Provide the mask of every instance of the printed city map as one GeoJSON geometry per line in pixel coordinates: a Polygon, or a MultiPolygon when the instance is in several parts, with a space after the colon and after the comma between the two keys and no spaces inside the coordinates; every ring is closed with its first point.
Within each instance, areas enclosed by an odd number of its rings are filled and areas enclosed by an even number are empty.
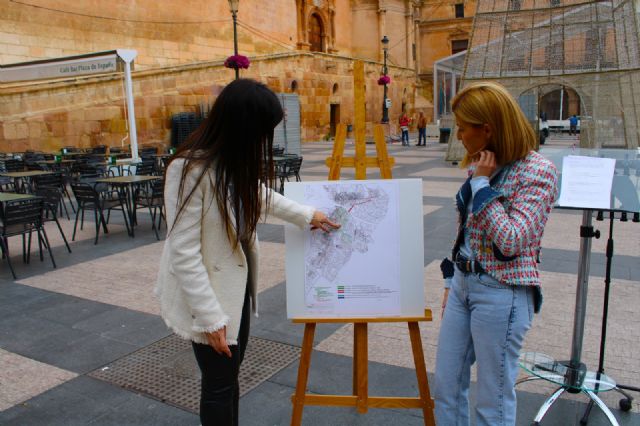
{"type": "Polygon", "coordinates": [[[393,315],[400,311],[399,257],[398,188],[397,182],[389,181],[361,182],[352,183],[328,182],[305,185],[304,203],[314,206],[342,225],[340,229],[327,233],[318,230],[307,233],[305,237],[305,305],[308,313],[329,314],[372,315],[380,314],[393,315]]]}

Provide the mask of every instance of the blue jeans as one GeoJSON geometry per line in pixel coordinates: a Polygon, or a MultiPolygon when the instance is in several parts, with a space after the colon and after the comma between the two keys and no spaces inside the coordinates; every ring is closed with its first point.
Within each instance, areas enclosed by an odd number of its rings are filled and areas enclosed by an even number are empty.
{"type": "Polygon", "coordinates": [[[418,131],[419,132],[418,139],[418,145],[425,145],[426,147],[426,128],[419,128],[418,131]]]}
{"type": "Polygon", "coordinates": [[[469,425],[469,407],[468,398],[471,365],[477,361],[477,401],[475,409],[477,425],[516,425],[516,404],[515,383],[518,373],[518,357],[526,333],[530,328],[534,313],[533,304],[533,289],[525,286],[511,286],[501,284],[488,274],[463,273],[456,268],[448,298],[440,331],[437,354],[434,391],[436,423],[440,426],[456,426],[469,425]]]}
{"type": "Polygon", "coordinates": [[[402,145],[409,145],[409,131],[407,130],[402,130],[402,145]]]}

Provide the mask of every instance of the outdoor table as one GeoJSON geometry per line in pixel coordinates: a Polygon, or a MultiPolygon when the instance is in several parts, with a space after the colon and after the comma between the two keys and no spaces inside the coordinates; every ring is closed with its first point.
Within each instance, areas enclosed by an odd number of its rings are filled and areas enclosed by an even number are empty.
{"type": "Polygon", "coordinates": [[[35,171],[11,172],[0,173],[0,176],[9,177],[14,179],[14,184],[17,191],[22,193],[26,192],[24,188],[28,185],[30,190],[32,190],[32,178],[35,176],[49,175],[54,172],[37,170],[35,171]],[[23,182],[23,185],[19,185],[18,182],[23,182]]]}
{"type": "Polygon", "coordinates": [[[89,154],[86,152],[81,152],[73,151],[75,152],[62,153],[61,155],[65,157],[81,156],[85,156],[89,154]]]}
{"type": "Polygon", "coordinates": [[[0,192],[0,203],[4,203],[10,201],[35,198],[36,196],[29,194],[23,194],[7,192],[0,192]]]}
{"type": "Polygon", "coordinates": [[[70,164],[75,162],[75,160],[67,159],[63,159],[59,161],[53,160],[47,160],[37,161],[37,164],[43,164],[49,166],[60,164],[70,164]]]}
{"type": "Polygon", "coordinates": [[[125,205],[129,219],[130,227],[130,236],[134,238],[134,225],[136,222],[136,186],[148,183],[155,180],[162,179],[162,177],[156,176],[146,176],[128,175],[126,176],[122,176],[107,178],[100,178],[95,180],[95,183],[105,183],[115,187],[125,200],[125,205]]]}

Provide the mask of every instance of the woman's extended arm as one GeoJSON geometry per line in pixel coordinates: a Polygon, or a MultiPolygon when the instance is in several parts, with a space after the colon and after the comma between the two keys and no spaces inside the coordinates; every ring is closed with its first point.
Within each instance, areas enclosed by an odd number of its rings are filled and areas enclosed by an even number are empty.
{"type": "Polygon", "coordinates": [[[310,206],[303,205],[289,199],[274,191],[263,186],[261,189],[264,195],[264,202],[270,197],[268,201],[268,207],[267,214],[271,214],[283,220],[297,225],[302,228],[310,224],[314,228],[319,228],[326,232],[340,227],[340,225],[333,222],[323,213],[310,206]]]}

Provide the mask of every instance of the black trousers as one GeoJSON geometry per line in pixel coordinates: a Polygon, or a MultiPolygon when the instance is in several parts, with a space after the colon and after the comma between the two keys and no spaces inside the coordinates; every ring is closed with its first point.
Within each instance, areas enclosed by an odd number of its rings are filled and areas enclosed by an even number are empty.
{"type": "Polygon", "coordinates": [[[229,346],[233,357],[218,354],[211,346],[192,342],[194,353],[202,375],[201,384],[200,417],[202,426],[238,426],[239,388],[238,378],[240,365],[243,359],[249,336],[250,318],[250,305],[248,289],[245,295],[238,339],[238,345],[229,346]]]}

